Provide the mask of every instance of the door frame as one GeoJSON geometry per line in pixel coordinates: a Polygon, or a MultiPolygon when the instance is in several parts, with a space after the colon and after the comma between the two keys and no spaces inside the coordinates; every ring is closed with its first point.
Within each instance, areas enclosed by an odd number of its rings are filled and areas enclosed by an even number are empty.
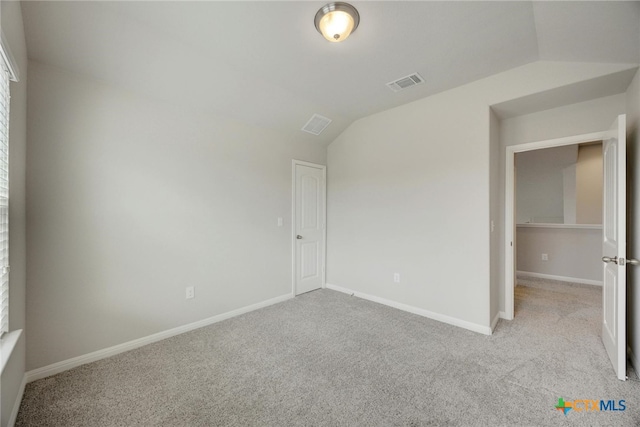
{"type": "Polygon", "coordinates": [[[509,146],[506,147],[505,186],[504,251],[505,258],[504,265],[504,299],[505,303],[503,319],[510,320],[514,319],[514,308],[515,264],[516,260],[514,255],[515,251],[515,235],[516,231],[515,226],[515,154],[517,153],[549,148],[585,143],[595,141],[602,141],[608,136],[608,131],[601,131],[592,133],[539,141],[509,146]]]}
{"type": "Polygon", "coordinates": [[[292,287],[292,297],[296,297],[296,252],[297,248],[296,243],[296,226],[297,222],[296,211],[297,194],[296,179],[296,168],[298,165],[321,169],[322,171],[322,190],[321,194],[324,211],[323,212],[323,239],[321,251],[323,255],[322,272],[322,288],[326,288],[326,258],[327,222],[327,204],[326,165],[322,165],[300,160],[292,159],[292,200],[291,243],[292,271],[291,269],[292,287]]]}

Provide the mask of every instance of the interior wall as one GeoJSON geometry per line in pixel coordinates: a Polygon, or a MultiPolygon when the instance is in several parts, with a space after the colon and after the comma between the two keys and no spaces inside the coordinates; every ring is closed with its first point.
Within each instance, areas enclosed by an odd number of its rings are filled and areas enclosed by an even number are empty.
{"type": "Polygon", "coordinates": [[[515,154],[516,172],[516,223],[563,223],[564,217],[564,169],[576,163],[578,154],[577,146],[565,146],[519,153],[515,154]]]}
{"type": "Polygon", "coordinates": [[[609,129],[616,116],[625,112],[625,94],[622,93],[538,112],[502,119],[500,128],[501,142],[503,147],[581,134],[591,133],[609,129]]]}
{"type": "Polygon", "coordinates": [[[328,283],[381,299],[414,307],[477,330],[490,327],[490,136],[487,112],[490,105],[582,81],[629,67],[609,64],[583,64],[536,62],[356,121],[328,147],[328,283]],[[401,283],[393,283],[393,273],[401,273],[401,283]]]}
{"type": "MultiPolygon", "coordinates": [[[[625,94],[617,94],[588,101],[519,116],[502,119],[500,123],[501,150],[503,154],[507,146],[604,131],[608,130],[617,116],[625,112],[626,107],[625,94]]],[[[505,189],[505,157],[504,154],[501,158],[501,188],[505,189]]],[[[504,293],[504,288],[501,292],[501,311],[505,308],[504,293]]],[[[504,193],[502,193],[501,206],[505,204],[504,193]]]]}
{"type": "Polygon", "coordinates": [[[11,82],[10,89],[11,98],[10,102],[9,147],[10,162],[9,189],[10,196],[9,207],[10,226],[9,231],[10,287],[9,326],[12,331],[23,329],[23,332],[2,373],[0,380],[0,426],[7,426],[18,396],[25,372],[25,321],[26,271],[25,188],[25,177],[27,138],[27,52],[20,3],[1,1],[0,6],[0,25],[20,71],[20,82],[11,82]]]}
{"type": "Polygon", "coordinates": [[[110,85],[31,61],[29,69],[29,120],[27,186],[29,273],[27,311],[27,370],[38,368],[291,293],[291,159],[326,164],[326,148],[298,130],[289,133],[248,126],[204,112],[160,103],[110,85]],[[195,299],[185,300],[186,286],[195,286],[195,299]],[[284,226],[277,227],[277,217],[284,218],[284,226]]]}
{"type": "Polygon", "coordinates": [[[362,119],[353,124],[330,145],[328,152],[328,283],[389,300],[410,305],[477,325],[488,327],[490,314],[489,299],[489,125],[486,106],[482,109],[472,103],[463,103],[461,99],[450,101],[445,110],[432,98],[362,119]],[[458,117],[464,117],[464,126],[454,125],[458,117]],[[394,273],[400,273],[400,283],[393,283],[394,273]],[[460,268],[460,260],[464,260],[465,268],[460,268]]]}
{"type": "Polygon", "coordinates": [[[585,145],[571,145],[523,152],[515,154],[516,170],[516,220],[518,224],[529,223],[602,224],[602,194],[603,188],[602,143],[585,145]]]}
{"type": "Polygon", "coordinates": [[[578,161],[576,167],[576,219],[578,224],[602,224],[603,207],[603,170],[602,143],[592,145],[580,146],[578,153],[578,161]]]}
{"type": "Polygon", "coordinates": [[[577,207],[576,198],[576,189],[577,185],[576,178],[576,172],[577,168],[575,163],[563,170],[563,185],[564,207],[564,224],[577,224],[576,205],[577,207]]]}
{"type": "Polygon", "coordinates": [[[518,226],[516,234],[517,248],[517,271],[522,274],[530,273],[547,275],[555,278],[573,280],[580,282],[586,281],[591,284],[602,284],[602,228],[559,228],[518,226]],[[546,254],[548,259],[542,260],[541,254],[546,254]]]}
{"type": "MultiPolygon", "coordinates": [[[[627,177],[628,183],[627,188],[628,198],[627,215],[628,235],[627,258],[640,259],[640,175],[638,168],[640,161],[640,70],[635,76],[626,93],[627,133],[627,177]]],[[[631,350],[633,363],[636,370],[640,369],[640,318],[640,266],[628,266],[627,271],[627,334],[628,344],[631,350]]]]}
{"type": "Polygon", "coordinates": [[[499,120],[494,111],[490,109],[490,213],[490,240],[491,244],[490,257],[491,266],[490,275],[490,287],[491,291],[490,306],[490,317],[492,321],[496,320],[499,313],[499,297],[501,286],[503,286],[503,279],[500,267],[500,246],[503,239],[499,231],[501,227],[496,227],[496,223],[500,221],[501,215],[500,211],[499,198],[500,187],[498,166],[500,162],[499,158],[500,150],[499,120]]]}

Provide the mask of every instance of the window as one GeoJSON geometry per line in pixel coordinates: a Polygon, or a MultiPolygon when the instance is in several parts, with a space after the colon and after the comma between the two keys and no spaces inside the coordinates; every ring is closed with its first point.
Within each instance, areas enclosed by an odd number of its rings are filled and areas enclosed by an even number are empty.
{"type": "Polygon", "coordinates": [[[18,81],[17,69],[4,35],[0,31],[0,336],[9,331],[8,317],[9,313],[9,252],[8,247],[9,227],[9,137],[10,81],[18,81]]]}
{"type": "Polygon", "coordinates": [[[8,138],[9,124],[9,89],[10,73],[7,65],[3,59],[0,63],[0,335],[8,331],[9,274],[8,251],[8,198],[9,194],[8,181],[9,177],[8,174],[9,160],[8,156],[9,142],[8,138]]]}

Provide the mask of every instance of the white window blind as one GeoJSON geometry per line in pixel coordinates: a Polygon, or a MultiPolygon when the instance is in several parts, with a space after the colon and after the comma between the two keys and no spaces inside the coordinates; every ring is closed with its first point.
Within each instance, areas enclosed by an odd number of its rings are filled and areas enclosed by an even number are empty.
{"type": "Polygon", "coordinates": [[[3,60],[0,59],[0,173],[0,298],[0,335],[8,331],[9,274],[9,264],[8,239],[9,235],[8,224],[8,208],[9,188],[8,183],[9,177],[8,173],[9,169],[9,110],[10,106],[9,99],[9,85],[10,75],[8,67],[3,60]]]}

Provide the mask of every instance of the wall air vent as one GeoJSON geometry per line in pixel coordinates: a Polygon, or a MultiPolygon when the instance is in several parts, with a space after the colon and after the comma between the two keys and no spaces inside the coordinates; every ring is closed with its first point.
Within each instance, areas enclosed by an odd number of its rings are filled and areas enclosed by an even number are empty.
{"type": "Polygon", "coordinates": [[[413,73],[413,74],[406,76],[394,81],[387,83],[387,86],[395,92],[397,92],[405,89],[419,84],[424,83],[424,79],[417,73],[413,73]]]}
{"type": "Polygon", "coordinates": [[[332,121],[332,120],[317,114],[314,114],[304,126],[301,130],[315,135],[319,135],[332,121]]]}

